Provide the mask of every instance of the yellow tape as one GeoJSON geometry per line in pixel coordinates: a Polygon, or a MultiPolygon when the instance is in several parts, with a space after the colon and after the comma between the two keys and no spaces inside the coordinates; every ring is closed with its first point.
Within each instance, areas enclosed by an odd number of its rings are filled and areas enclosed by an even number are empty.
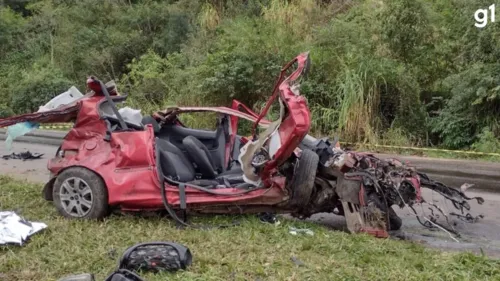
{"type": "Polygon", "coordinates": [[[455,150],[441,149],[431,148],[413,147],[397,146],[385,145],[369,144],[351,143],[347,143],[345,144],[350,144],[366,146],[381,147],[387,148],[404,149],[412,150],[431,151],[442,152],[455,153],[472,154],[476,155],[495,156],[500,157],[500,153],[487,153],[483,152],[467,151],[455,150]]]}
{"type": "Polygon", "coordinates": [[[73,124],[69,123],[55,123],[53,124],[49,124],[44,126],[40,126],[41,129],[69,129],[73,127],[73,124]]]}
{"type": "Polygon", "coordinates": [[[39,128],[44,129],[68,129],[72,127],[70,126],[42,126],[39,128]]]}

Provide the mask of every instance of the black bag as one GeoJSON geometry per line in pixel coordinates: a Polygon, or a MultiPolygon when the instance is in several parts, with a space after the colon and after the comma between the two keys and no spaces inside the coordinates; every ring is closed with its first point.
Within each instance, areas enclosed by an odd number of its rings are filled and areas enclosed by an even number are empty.
{"type": "MultiPolygon", "coordinates": [[[[148,242],[135,245],[126,250],[120,260],[118,265],[118,269],[106,278],[105,281],[145,281],[135,272],[142,271],[150,271],[154,272],[165,271],[176,271],[180,269],[185,269],[192,264],[192,256],[190,251],[186,246],[171,242],[148,242]]],[[[66,277],[58,281],[95,281],[93,274],[82,274],[66,277]]]]}
{"type": "Polygon", "coordinates": [[[149,242],[135,245],[127,249],[120,260],[118,267],[120,269],[126,269],[132,271],[151,271],[155,272],[164,271],[176,271],[181,269],[184,270],[192,264],[192,256],[190,250],[184,246],[176,243],[168,242],[149,242]]]}

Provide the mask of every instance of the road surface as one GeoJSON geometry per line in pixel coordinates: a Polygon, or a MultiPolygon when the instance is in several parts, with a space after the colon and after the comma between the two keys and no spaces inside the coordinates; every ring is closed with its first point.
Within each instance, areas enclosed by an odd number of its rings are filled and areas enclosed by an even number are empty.
{"type": "MultiPolygon", "coordinates": [[[[478,253],[482,250],[487,256],[500,257],[500,194],[477,190],[468,192],[468,196],[482,196],[487,201],[482,205],[478,205],[475,201],[470,204],[475,215],[483,214],[485,218],[474,224],[467,223],[454,219],[456,229],[461,235],[457,243],[443,231],[431,231],[420,225],[414,215],[407,209],[401,210],[395,206],[396,211],[403,219],[403,227],[399,234],[405,236],[410,240],[421,242],[428,246],[447,250],[470,251],[478,253]]],[[[0,159],[0,174],[13,176],[13,177],[39,183],[45,183],[49,176],[46,168],[47,160],[54,155],[57,150],[56,146],[15,142],[12,150],[17,153],[27,151],[45,154],[43,159],[22,161],[23,160],[8,160],[0,159]]],[[[338,230],[346,230],[345,220],[341,217],[330,214],[318,214],[309,219],[321,223],[338,230]]],[[[433,202],[449,212],[453,211],[453,206],[442,201],[438,195],[426,190],[423,195],[426,200],[433,202]]],[[[0,156],[12,153],[6,150],[5,145],[0,144],[0,156]]],[[[420,212],[426,208],[416,208],[420,212]]]]}

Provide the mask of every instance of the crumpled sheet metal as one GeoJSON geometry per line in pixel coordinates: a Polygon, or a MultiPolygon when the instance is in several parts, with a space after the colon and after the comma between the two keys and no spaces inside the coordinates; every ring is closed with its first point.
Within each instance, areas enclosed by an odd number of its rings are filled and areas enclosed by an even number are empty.
{"type": "Polygon", "coordinates": [[[47,226],[46,224],[39,222],[30,222],[19,216],[15,213],[10,211],[0,212],[0,245],[15,244],[22,246],[27,239],[34,234],[46,228],[47,226]]]}

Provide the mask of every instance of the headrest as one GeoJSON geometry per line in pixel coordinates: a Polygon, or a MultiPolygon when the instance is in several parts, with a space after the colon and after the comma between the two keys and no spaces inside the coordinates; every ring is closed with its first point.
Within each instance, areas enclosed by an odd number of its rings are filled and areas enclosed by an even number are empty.
{"type": "Polygon", "coordinates": [[[154,132],[157,133],[160,131],[160,127],[157,121],[151,116],[145,116],[144,118],[143,116],[142,123],[144,125],[151,124],[153,127],[154,132]]]}

